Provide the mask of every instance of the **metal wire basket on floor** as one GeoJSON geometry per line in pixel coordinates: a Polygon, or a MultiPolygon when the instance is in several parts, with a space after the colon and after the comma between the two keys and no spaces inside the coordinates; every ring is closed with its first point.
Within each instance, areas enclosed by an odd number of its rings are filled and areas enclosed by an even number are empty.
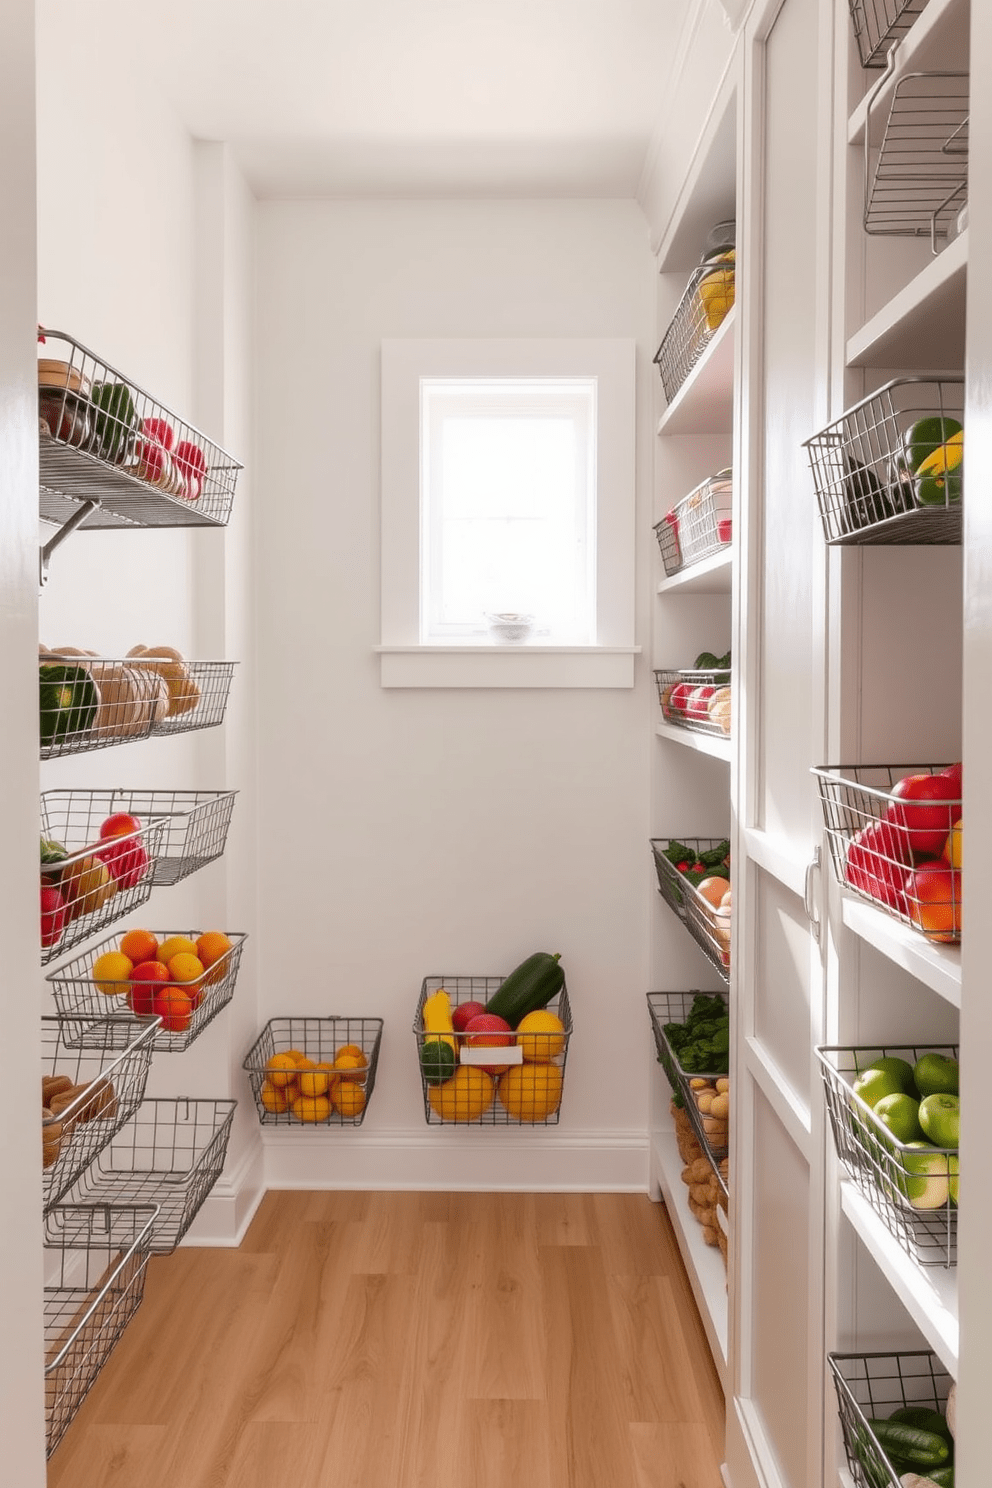
{"type": "Polygon", "coordinates": [[[469,1002],[484,1008],[505,980],[502,976],[425,976],[422,985],[413,1025],[422,1085],[426,1124],[489,1127],[558,1125],[572,1022],[567,989],[564,985],[544,1009],[556,1021],[548,1030],[530,1033],[455,1033],[447,1037],[451,1051],[447,1064],[441,1066],[428,1046],[439,1038],[424,1026],[424,1005],[438,991],[447,991],[452,1009],[469,1002]]]}
{"type": "Polygon", "coordinates": [[[243,1061],[262,1126],[297,1129],[336,1126],[357,1126],[362,1123],[374,1090],[383,1026],[382,1018],[337,1015],[326,1017],[295,1016],[270,1019],[243,1061]]]}
{"type": "Polygon", "coordinates": [[[903,1352],[831,1353],[827,1358],[835,1386],[848,1466],[857,1488],[900,1488],[901,1469],[894,1465],[881,1446],[870,1424],[874,1420],[885,1420],[895,1411],[914,1406],[921,1407],[943,1414],[952,1382],[949,1374],[932,1352],[920,1350],[903,1352]]]}
{"type": "Polygon", "coordinates": [[[49,1213],[46,1222],[44,1310],[47,1455],[51,1456],[143,1298],[145,1276],[156,1212],[155,1206],[61,1207],[49,1213]]]}
{"type": "Polygon", "coordinates": [[[169,1254],[178,1246],[223,1170],[236,1103],[232,1100],[180,1097],[144,1100],[133,1117],[97,1155],[65,1199],[66,1205],[155,1206],[156,1213],[148,1246],[154,1254],[169,1254]]]}

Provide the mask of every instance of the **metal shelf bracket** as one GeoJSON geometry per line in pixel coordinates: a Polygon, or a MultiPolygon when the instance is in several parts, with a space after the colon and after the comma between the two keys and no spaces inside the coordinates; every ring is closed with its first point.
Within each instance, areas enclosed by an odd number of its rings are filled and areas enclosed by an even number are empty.
{"type": "Polygon", "coordinates": [[[95,498],[82,503],[48,541],[41,546],[39,556],[39,587],[43,589],[47,582],[49,574],[50,559],[55,550],[73,533],[100,504],[95,498]]]}

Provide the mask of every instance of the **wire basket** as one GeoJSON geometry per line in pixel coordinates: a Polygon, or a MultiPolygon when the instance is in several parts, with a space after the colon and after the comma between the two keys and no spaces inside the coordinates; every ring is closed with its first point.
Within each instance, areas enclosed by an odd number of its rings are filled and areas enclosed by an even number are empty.
{"type": "MultiPolygon", "coordinates": [[[[143,819],[153,819],[161,835],[150,873],[150,887],[175,884],[223,854],[237,791],[136,790],[119,789],[110,791],[49,791],[42,794],[43,835],[61,838],[61,831],[82,829],[87,841],[97,841],[100,820],[118,812],[143,819]]],[[[96,929],[111,921],[104,920],[91,928],[96,929]]],[[[64,942],[59,950],[70,948],[64,942]]]]}
{"type": "MultiPolygon", "coordinates": [[[[837,1155],[858,1188],[908,1255],[920,1265],[949,1267],[956,1264],[957,1206],[944,1172],[926,1187],[912,1166],[918,1155],[894,1138],[874,1112],[853,1090],[854,1079],[880,1056],[900,1057],[913,1066],[923,1053],[934,1052],[958,1057],[957,1047],[948,1045],[865,1047],[820,1046],[816,1048],[837,1155]],[[925,1199],[928,1204],[940,1198],[935,1207],[915,1207],[925,1199]]],[[[938,1168],[947,1168],[953,1157],[955,1165],[953,1193],[957,1193],[957,1149],[936,1149],[938,1168]]]]}
{"type": "Polygon", "coordinates": [[[696,992],[648,992],[647,1000],[659,1062],[664,1070],[676,1100],[686,1111],[699,1145],[710,1159],[724,1192],[728,1192],[725,1177],[718,1166],[728,1155],[727,1133],[721,1130],[722,1122],[706,1122],[698,1105],[692,1081],[704,1080],[712,1084],[718,1079],[729,1078],[727,1068],[716,1070],[686,1070],[682,1065],[666,1030],[671,1025],[685,1023],[691,1012],[695,999],[700,996],[721,999],[726,1005],[726,992],[702,993],[696,992]]]}
{"type": "Polygon", "coordinates": [[[308,1127],[359,1126],[363,1120],[374,1090],[383,1026],[382,1018],[333,1015],[328,1017],[285,1017],[269,1020],[242,1063],[249,1079],[260,1122],[265,1127],[304,1129],[308,1127]],[[296,1059],[278,1062],[273,1070],[269,1063],[276,1057],[291,1053],[304,1056],[310,1065],[301,1068],[296,1059]]]}
{"type": "Polygon", "coordinates": [[[910,29],[927,4],[929,0],[848,0],[862,67],[883,68],[892,47],[910,29]]]}
{"type": "Polygon", "coordinates": [[[729,737],[731,730],[731,672],[727,669],[655,669],[654,674],[663,718],[669,724],[695,732],[723,738],[729,737]]]}
{"type": "Polygon", "coordinates": [[[156,1215],[155,1206],[132,1207],[63,1207],[50,1212],[46,1222],[46,1282],[44,1290],[45,1388],[47,1455],[51,1456],[141,1301],[156,1215]]]}
{"type": "MultiPolygon", "coordinates": [[[[185,983],[101,978],[98,986],[93,976],[93,968],[102,955],[119,949],[121,935],[104,939],[48,976],[58,1014],[77,1018],[86,1024],[81,1040],[86,1047],[92,1040],[105,1048],[106,1033],[101,1024],[110,1016],[112,1022],[111,1037],[119,1041],[116,1047],[123,1047],[134,1024],[136,1006],[138,1018],[161,1012],[163,1019],[156,1041],[156,1052],[183,1052],[233,998],[246,934],[232,931],[224,933],[232,945],[195,982],[185,983]],[[151,1007],[155,993],[164,993],[167,1002],[170,988],[179,987],[189,994],[193,1006],[188,1008],[178,997],[167,1007],[151,1007]]],[[[195,943],[203,932],[191,930],[153,932],[160,945],[179,935],[195,943]]]]}
{"type": "Polygon", "coordinates": [[[894,1353],[831,1353],[827,1356],[836,1391],[845,1450],[851,1475],[857,1488],[900,1488],[900,1469],[893,1464],[882,1448],[870,1424],[906,1407],[923,1407],[944,1414],[952,1378],[932,1352],[920,1350],[894,1353]]]}
{"type": "MultiPolygon", "coordinates": [[[[667,855],[674,848],[685,848],[699,860],[699,854],[708,853],[726,844],[726,839],[673,839],[655,838],[651,843],[660,892],[664,900],[682,921],[725,983],[729,985],[730,959],[731,912],[713,905],[698,891],[693,883],[667,855]]],[[[687,856],[685,863],[691,864],[692,858],[687,856]]],[[[728,878],[727,889],[731,886],[728,878]]]]}
{"type": "Polygon", "coordinates": [[[867,233],[876,235],[929,237],[934,253],[938,250],[937,238],[946,238],[951,224],[967,202],[969,135],[969,78],[967,72],[907,73],[896,82],[882,139],[872,166],[870,114],[865,127],[865,187],[864,226],[867,233]]]}
{"type": "Polygon", "coordinates": [[[42,1113],[42,1121],[43,1198],[46,1211],[58,1202],[139,1106],[143,1098],[159,1022],[158,1018],[127,1019],[125,1034],[113,1026],[114,1019],[102,1020],[103,1043],[94,1036],[84,1043],[87,1026],[84,1020],[46,1016],[41,1018],[42,1046],[42,1113]]]}
{"type": "Polygon", "coordinates": [[[87,530],[127,527],[220,526],[228,524],[241,465],[208,438],[83,345],[61,331],[43,329],[38,333],[45,341],[39,348],[40,516],[61,526],[85,503],[94,504],[80,525],[87,530]]]}
{"type": "Polygon", "coordinates": [[[838,419],[805,442],[826,543],[830,544],[953,544],[961,542],[963,488],[962,461],[964,378],[917,376],[895,379],[854,405],[838,419]]]}
{"type": "Polygon", "coordinates": [[[666,573],[669,577],[730,545],[732,538],[732,470],[725,469],[705,480],[672,508],[654,528],[666,573]]]}
{"type": "Polygon", "coordinates": [[[700,860],[700,854],[709,854],[722,847],[729,853],[728,839],[670,838],[652,838],[650,843],[657,873],[659,891],[671,909],[682,919],[686,919],[688,898],[687,890],[692,887],[678,865],[683,862],[689,869],[700,860]],[[676,856],[673,861],[672,853],[679,854],[684,849],[684,856],[676,856]]]}
{"type": "Polygon", "coordinates": [[[55,791],[41,794],[40,934],[42,966],[64,954],[109,925],[115,923],[146,902],[154,886],[158,857],[165,850],[167,822],[144,813],[137,827],[113,838],[101,838],[101,825],[121,808],[115,805],[113,793],[85,791],[55,791]]]}
{"type": "Polygon", "coordinates": [[[157,1209],[149,1244],[152,1253],[169,1254],[178,1246],[223,1170],[236,1104],[234,1100],[177,1097],[144,1100],[135,1115],[89,1165],[65,1200],[67,1204],[128,1206],[153,1205],[157,1209]]]}
{"type": "Polygon", "coordinates": [[[896,783],[909,775],[939,775],[947,767],[935,765],[816,766],[811,772],[817,779],[826,835],[835,878],[843,886],[931,940],[952,945],[961,937],[961,874],[945,863],[925,861],[939,856],[962,814],[961,800],[949,778],[946,792],[917,806],[893,794],[896,783]]]}
{"type": "Polygon", "coordinates": [[[106,659],[50,652],[40,655],[40,731],[42,760],[79,754],[141,739],[206,729],[223,723],[235,662],[201,661],[170,663],[175,678],[171,695],[165,678],[141,664],[141,658],[106,659]]]}
{"type": "Polygon", "coordinates": [[[658,368],[667,402],[672,400],[704,352],[733,306],[735,298],[735,260],[731,257],[702,263],[693,272],[663,339],[653,359],[658,368]]]}
{"type": "Polygon", "coordinates": [[[506,979],[502,976],[427,976],[423,981],[413,1024],[422,1088],[426,1124],[489,1127],[558,1125],[572,1021],[567,990],[565,984],[545,1008],[562,1024],[562,1030],[523,1036],[523,1042],[515,1035],[452,1033],[454,1073],[442,1078],[425,1073],[424,1046],[438,1037],[424,1028],[423,1012],[426,999],[441,989],[448,991],[452,1008],[471,1002],[485,1006],[506,979]],[[505,1038],[506,1042],[481,1045],[476,1041],[484,1037],[505,1038]]]}

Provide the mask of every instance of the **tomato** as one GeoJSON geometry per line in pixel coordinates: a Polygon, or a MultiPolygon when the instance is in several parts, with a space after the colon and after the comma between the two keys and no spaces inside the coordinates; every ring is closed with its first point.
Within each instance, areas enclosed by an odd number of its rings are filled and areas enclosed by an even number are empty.
{"type": "Polygon", "coordinates": [[[150,417],[143,420],[141,426],[141,432],[151,440],[158,442],[167,451],[172,451],[175,437],[173,427],[164,419],[156,417],[150,417]]]}
{"type": "Polygon", "coordinates": [[[139,1015],[152,1015],[154,1008],[154,1001],[159,985],[170,980],[167,967],[155,960],[140,963],[134,967],[130,979],[130,987],[127,998],[133,1012],[139,1015]]]}
{"type": "Polygon", "coordinates": [[[104,820],[100,828],[100,838],[105,839],[129,835],[140,831],[142,823],[139,818],[127,813],[122,812],[113,814],[104,820]]]}
{"type": "Polygon", "coordinates": [[[909,860],[903,837],[886,820],[871,822],[857,833],[849,845],[845,865],[845,877],[851,887],[904,916],[907,912],[904,888],[906,870],[909,860]]]}
{"type": "Polygon", "coordinates": [[[686,683],[680,683],[673,688],[669,698],[669,709],[674,713],[686,713],[689,700],[694,690],[692,684],[686,683]]]}
{"type": "Polygon", "coordinates": [[[953,801],[948,776],[925,773],[907,776],[897,782],[891,793],[895,798],[886,808],[886,819],[895,827],[905,843],[904,855],[911,854],[915,857],[941,854],[956,817],[960,815],[959,804],[953,801]]]}
{"type": "Polygon", "coordinates": [[[906,875],[905,894],[910,919],[929,939],[940,942],[956,942],[961,936],[961,898],[962,894],[961,873],[943,865],[928,865],[913,870],[906,875]]]}
{"type": "Polygon", "coordinates": [[[162,1029],[174,1032],[183,1032],[188,1028],[192,1018],[195,1005],[187,988],[174,984],[158,988],[155,994],[153,1004],[153,1012],[162,1018],[162,1029]]]}

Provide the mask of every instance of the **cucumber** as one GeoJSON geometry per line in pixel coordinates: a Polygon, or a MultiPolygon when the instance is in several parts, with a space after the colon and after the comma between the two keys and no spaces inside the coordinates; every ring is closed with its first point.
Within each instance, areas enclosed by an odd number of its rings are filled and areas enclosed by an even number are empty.
{"type": "Polygon", "coordinates": [[[927,1475],[938,1488],[954,1488],[954,1469],[952,1465],[946,1465],[941,1467],[930,1469],[927,1475]]]}
{"type": "Polygon", "coordinates": [[[904,1422],[887,1419],[869,1421],[869,1426],[886,1455],[907,1463],[917,1472],[925,1474],[929,1469],[945,1465],[950,1461],[951,1451],[945,1438],[937,1433],[904,1422]]]}
{"type": "Polygon", "coordinates": [[[922,1406],[906,1406],[895,1411],[889,1416],[888,1420],[919,1427],[943,1437],[953,1452],[953,1439],[944,1416],[939,1410],[922,1406]]]}
{"type": "Polygon", "coordinates": [[[545,1007],[564,986],[564,971],[560,964],[560,953],[536,952],[518,965],[504,980],[496,992],[487,1002],[485,1011],[503,1018],[514,1030],[526,1014],[545,1007]]]}

